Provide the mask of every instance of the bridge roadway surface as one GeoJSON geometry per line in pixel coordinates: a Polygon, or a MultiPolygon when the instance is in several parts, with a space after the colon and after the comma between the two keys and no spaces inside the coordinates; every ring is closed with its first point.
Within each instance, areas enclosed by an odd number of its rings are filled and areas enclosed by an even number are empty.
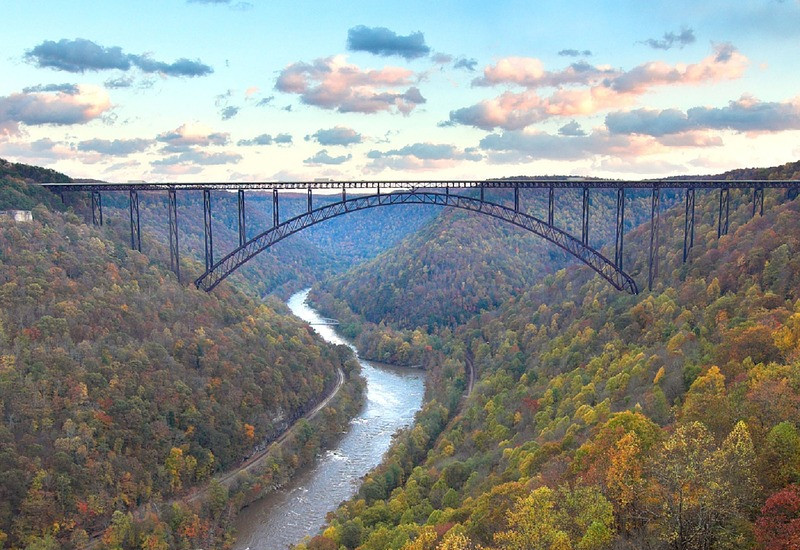
{"type": "Polygon", "coordinates": [[[58,192],[125,191],[161,191],[173,189],[177,191],[204,190],[285,190],[398,189],[514,189],[584,189],[651,189],[655,187],[663,189],[678,189],[765,188],[789,188],[800,189],[800,180],[760,180],[754,179],[736,180],[705,179],[701,178],[688,178],[640,180],[590,179],[577,178],[476,180],[403,180],[323,181],[269,182],[200,182],[179,183],[173,182],[135,183],[46,183],[41,185],[58,192]]]}

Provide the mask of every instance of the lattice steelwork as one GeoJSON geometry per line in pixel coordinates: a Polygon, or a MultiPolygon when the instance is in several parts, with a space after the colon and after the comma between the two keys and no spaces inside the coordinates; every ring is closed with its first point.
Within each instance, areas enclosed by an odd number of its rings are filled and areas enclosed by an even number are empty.
{"type": "Polygon", "coordinates": [[[693,246],[694,236],[695,210],[695,188],[686,188],[685,205],[684,237],[683,262],[685,263],[693,246]]]}
{"type": "Polygon", "coordinates": [[[141,252],[141,237],[140,222],[139,205],[138,192],[133,190],[129,191],[130,232],[131,244],[131,248],[140,252],[141,252]]]}
{"type": "Polygon", "coordinates": [[[657,186],[652,189],[651,208],[650,241],[648,271],[648,290],[652,291],[658,271],[659,226],[660,216],[660,190],[657,186]]]}
{"type": "Polygon", "coordinates": [[[195,282],[199,288],[210,291],[229,275],[251,258],[283,239],[306,228],[326,220],[354,211],[380,206],[399,204],[428,204],[453,207],[482,213],[507,222],[532,232],[555,244],[573,255],[593,269],[616,288],[635,294],[639,291],[635,282],[599,252],[585,245],[579,240],[565,232],[549,225],[542,220],[501,205],[465,196],[442,193],[412,191],[355,198],[325,206],[293,218],[257,236],[221,260],[195,282]]]}
{"type": "Polygon", "coordinates": [[[206,272],[196,283],[209,291],[240,265],[275,242],[318,222],[355,210],[392,204],[434,204],[485,213],[531,231],[558,245],[591,267],[617,288],[635,292],[638,287],[623,270],[626,189],[652,189],[650,251],[647,287],[652,288],[658,272],[659,216],[660,189],[686,189],[684,231],[683,262],[688,260],[694,241],[696,189],[719,189],[718,237],[726,235],[729,229],[730,189],[753,189],[753,216],[763,213],[765,189],[786,189],[790,201],[800,193],[800,180],[645,180],[637,181],[567,178],[559,179],[453,180],[347,181],[210,183],[142,183],[120,184],[92,183],[51,183],[42,185],[63,197],[66,192],[89,192],[91,196],[92,222],[96,225],[103,225],[102,191],[128,191],[130,196],[131,247],[141,250],[138,191],[168,191],[170,254],[172,268],[180,281],[180,268],[176,191],[203,191],[206,272]],[[239,248],[218,263],[214,263],[211,206],[212,190],[238,190],[239,248]],[[589,198],[591,189],[617,189],[616,225],[613,263],[589,246],[589,198]],[[244,190],[272,190],[273,228],[248,241],[246,228],[244,190]],[[583,189],[582,219],[580,240],[555,227],[555,189],[583,189]],[[307,213],[281,223],[279,208],[279,190],[307,189],[307,213]],[[520,212],[521,189],[547,189],[547,222],[520,212]],[[313,210],[313,189],[341,190],[342,201],[313,210]],[[514,189],[513,209],[486,200],[485,189],[514,189]],[[347,189],[374,191],[374,195],[348,199],[347,189]],[[459,189],[479,189],[479,200],[451,192],[459,189]]]}
{"type": "Polygon", "coordinates": [[[176,275],[179,283],[181,279],[180,270],[179,243],[176,190],[174,189],[168,189],[168,196],[169,229],[170,249],[170,255],[171,269],[176,275]]]}

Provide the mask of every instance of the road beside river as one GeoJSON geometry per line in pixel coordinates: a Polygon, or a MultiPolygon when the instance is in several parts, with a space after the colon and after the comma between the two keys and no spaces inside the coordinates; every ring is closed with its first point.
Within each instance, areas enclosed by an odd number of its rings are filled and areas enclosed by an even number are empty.
{"type": "MultiPolygon", "coordinates": [[[[361,412],[351,423],[347,432],[335,448],[326,452],[314,465],[297,476],[282,489],[254,503],[240,512],[236,522],[237,538],[234,550],[284,550],[307,535],[314,535],[324,523],[325,515],[336,508],[340,502],[355,494],[363,476],[379,464],[390,444],[392,435],[399,429],[411,425],[415,412],[421,407],[424,390],[424,372],[412,369],[400,369],[359,359],[363,375],[367,381],[366,402],[361,412]]],[[[313,324],[321,322],[322,317],[306,303],[308,289],[292,296],[287,303],[294,314],[312,325],[322,338],[331,343],[353,346],[338,335],[332,326],[313,324]]]]}

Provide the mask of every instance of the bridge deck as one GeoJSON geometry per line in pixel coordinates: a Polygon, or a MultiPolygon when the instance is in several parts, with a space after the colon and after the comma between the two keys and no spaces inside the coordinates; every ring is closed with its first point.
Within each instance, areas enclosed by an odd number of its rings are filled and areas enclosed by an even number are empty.
{"type": "Polygon", "coordinates": [[[771,188],[800,188],[800,180],[727,180],[703,179],[607,180],[572,178],[554,179],[455,180],[414,180],[322,181],[272,182],[194,182],[186,183],[168,182],[146,183],[46,183],[42,185],[55,191],[64,192],[93,191],[226,190],[284,190],[329,189],[333,190],[350,189],[440,189],[444,188],[459,189],[479,188],[492,189],[584,189],[651,189],[655,188],[668,189],[771,188]]]}

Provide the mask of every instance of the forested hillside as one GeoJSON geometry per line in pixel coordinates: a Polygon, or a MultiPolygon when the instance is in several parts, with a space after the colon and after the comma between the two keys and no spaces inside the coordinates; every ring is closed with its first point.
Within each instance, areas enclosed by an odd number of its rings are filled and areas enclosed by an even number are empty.
{"type": "MultiPolygon", "coordinates": [[[[228,492],[216,490],[216,500],[203,509],[164,504],[141,515],[141,504],[165,502],[235,464],[272,439],[330,391],[348,354],[325,345],[305,326],[284,314],[285,308],[277,301],[258,302],[230,285],[210,295],[177,282],[173,274],[116,239],[111,232],[87,226],[76,214],[55,212],[50,196],[11,173],[3,176],[4,208],[33,208],[34,223],[0,222],[0,548],[80,548],[111,524],[94,546],[117,548],[215,547],[223,541],[228,492]]],[[[270,477],[312,459],[323,435],[308,425],[297,456],[286,455],[286,466],[272,460],[270,477]]],[[[331,423],[343,421],[336,411],[330,411],[331,423]]],[[[327,427],[339,433],[342,424],[327,427]]]]}
{"type": "MultiPolygon", "coordinates": [[[[441,391],[433,391],[416,427],[399,438],[381,467],[367,478],[359,497],[340,507],[325,531],[305,545],[309,548],[448,550],[486,548],[635,549],[800,548],[800,321],[799,202],[778,191],[768,191],[764,217],[751,218],[750,193],[732,193],[731,234],[716,239],[716,193],[698,194],[698,226],[691,261],[682,265],[682,205],[662,215],[661,275],[656,290],[635,296],[619,293],[583,266],[562,270],[539,281],[490,312],[485,312],[453,330],[403,336],[410,348],[429,349],[433,358],[443,349],[449,359],[427,364],[441,391]],[[463,404],[448,398],[447,387],[464,389],[469,365],[479,373],[476,388],[463,404]]],[[[629,250],[646,250],[650,232],[643,226],[628,234],[629,250]]],[[[646,273],[646,254],[632,254],[626,258],[633,274],[646,273]]],[[[797,177],[798,163],[758,174],[797,177]]],[[[364,295],[379,289],[378,283],[362,289],[364,295]]]]}
{"type": "MultiPolygon", "coordinates": [[[[534,234],[486,216],[447,209],[433,222],[382,255],[320,285],[321,289],[347,302],[351,309],[372,323],[387,322],[398,328],[411,329],[418,327],[454,326],[465,321],[480,311],[490,310],[571,262],[568,254],[534,234]]],[[[590,244],[598,250],[614,240],[616,192],[612,190],[593,191],[590,209],[590,244]]],[[[555,225],[580,237],[582,196],[580,190],[558,190],[555,202],[555,225]]],[[[642,191],[628,193],[626,229],[634,227],[649,217],[649,193],[642,191]]],[[[547,190],[527,190],[520,193],[523,211],[547,220],[547,190]]],[[[486,191],[486,200],[513,206],[513,193],[508,190],[486,191]]],[[[676,192],[664,192],[663,205],[674,204],[679,198],[676,192]]]]}
{"type": "MultiPolygon", "coordinates": [[[[235,278],[238,282],[256,290],[261,295],[272,293],[284,297],[331,274],[342,271],[389,248],[430,221],[440,211],[434,207],[380,208],[350,214],[329,220],[280,242],[252,259],[240,269],[235,278]]],[[[178,214],[180,229],[179,245],[182,255],[203,262],[204,245],[203,197],[200,192],[178,193],[178,214]]],[[[238,246],[238,210],[236,194],[222,191],[212,193],[212,224],[215,258],[219,260],[238,246]]],[[[140,223],[149,236],[161,244],[169,242],[167,200],[166,193],[140,192],[140,223]]],[[[245,206],[247,234],[250,238],[272,227],[272,192],[247,192],[245,206]]],[[[121,240],[129,237],[128,193],[105,193],[105,222],[118,229],[121,240]]],[[[307,196],[283,194],[279,198],[280,220],[284,221],[307,210],[307,196]]],[[[340,195],[319,195],[314,196],[315,207],[340,199],[340,195]]],[[[152,242],[144,239],[143,252],[153,253],[152,242]]],[[[187,270],[187,277],[201,275],[187,270]]]]}

